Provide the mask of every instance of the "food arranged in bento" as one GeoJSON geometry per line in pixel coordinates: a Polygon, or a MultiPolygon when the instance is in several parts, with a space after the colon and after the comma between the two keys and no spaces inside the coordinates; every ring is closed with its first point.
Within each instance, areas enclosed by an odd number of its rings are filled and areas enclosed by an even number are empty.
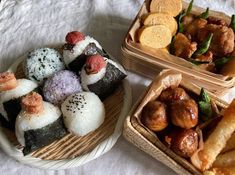
{"type": "Polygon", "coordinates": [[[63,46],[61,55],[59,50],[52,48],[41,48],[33,50],[27,54],[21,64],[25,79],[16,79],[18,71],[14,73],[8,72],[0,73],[0,119],[2,126],[11,130],[14,132],[18,141],[23,148],[23,154],[26,155],[55,141],[62,138],[69,133],[79,136],[84,136],[94,131],[102,125],[105,119],[106,110],[103,103],[106,98],[112,95],[114,91],[118,88],[127,75],[123,67],[114,60],[104,51],[99,43],[94,38],[87,36],[78,31],[74,31],[67,34],[66,38],[66,42],[63,46]]]}
{"type": "Polygon", "coordinates": [[[187,9],[183,9],[181,0],[151,0],[148,9],[149,13],[141,15],[141,22],[139,30],[136,33],[137,39],[140,44],[155,49],[167,49],[169,53],[178,57],[186,60],[198,66],[203,70],[206,70],[211,72],[233,77],[235,74],[234,70],[235,46],[235,15],[232,15],[230,21],[225,20],[222,18],[211,16],[209,8],[200,14],[196,14],[192,12],[193,4],[193,0],[189,4],[187,9]]]}
{"type": "MultiPolygon", "coordinates": [[[[144,97],[149,100],[141,103],[144,103],[143,107],[139,113],[141,124],[153,133],[165,147],[164,150],[168,149],[174,152],[174,154],[190,164],[203,173],[213,172],[216,175],[220,172],[222,173],[229,172],[230,174],[235,171],[230,167],[234,167],[235,158],[229,155],[234,155],[235,144],[234,140],[235,122],[235,100],[226,108],[221,107],[202,87],[200,94],[198,94],[186,87],[190,86],[181,86],[181,84],[174,83],[170,84],[171,82],[178,81],[171,77],[171,79],[167,78],[168,84],[161,87],[155,87],[155,89],[151,89],[148,94],[153,93],[152,98],[148,97],[144,97]]],[[[174,156],[171,152],[169,155],[174,156]]]]}

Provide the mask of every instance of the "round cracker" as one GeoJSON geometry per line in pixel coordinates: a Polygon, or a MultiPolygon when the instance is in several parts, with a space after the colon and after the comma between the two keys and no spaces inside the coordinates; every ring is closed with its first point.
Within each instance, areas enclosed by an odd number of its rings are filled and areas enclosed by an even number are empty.
{"type": "Polygon", "coordinates": [[[152,26],[145,26],[139,29],[138,34],[138,38],[140,43],[143,45],[154,48],[158,49],[160,48],[164,48],[168,45],[170,44],[171,40],[172,37],[171,32],[169,28],[163,25],[156,25],[152,26]]]}
{"type": "Polygon", "coordinates": [[[167,26],[170,30],[172,34],[172,36],[176,34],[177,30],[178,27],[177,22],[174,17],[171,16],[165,13],[149,13],[148,15],[143,18],[143,24],[146,25],[163,25],[167,26]]]}
{"type": "Polygon", "coordinates": [[[174,17],[176,17],[182,10],[182,0],[152,0],[150,4],[150,12],[166,13],[174,17]]]}

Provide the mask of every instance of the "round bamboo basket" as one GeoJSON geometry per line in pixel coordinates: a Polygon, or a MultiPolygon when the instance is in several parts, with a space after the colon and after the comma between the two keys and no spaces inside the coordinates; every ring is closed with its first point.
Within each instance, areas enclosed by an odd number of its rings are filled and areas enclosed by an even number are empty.
{"type": "MultiPolygon", "coordinates": [[[[100,127],[94,131],[82,137],[80,137],[70,133],[61,139],[54,142],[42,148],[37,150],[30,154],[26,156],[23,155],[22,150],[22,146],[18,143],[16,138],[15,133],[3,127],[0,127],[0,146],[4,152],[18,161],[25,164],[36,167],[46,169],[65,169],[79,166],[100,156],[110,150],[114,145],[122,132],[123,123],[131,106],[132,97],[131,93],[131,89],[129,84],[127,80],[123,80],[122,84],[118,87],[112,95],[105,99],[104,103],[105,107],[106,115],[104,123],[100,127]]],[[[22,66],[22,62],[25,56],[23,56],[15,61],[15,63],[7,70],[15,73],[17,78],[24,78],[22,66]]]]}

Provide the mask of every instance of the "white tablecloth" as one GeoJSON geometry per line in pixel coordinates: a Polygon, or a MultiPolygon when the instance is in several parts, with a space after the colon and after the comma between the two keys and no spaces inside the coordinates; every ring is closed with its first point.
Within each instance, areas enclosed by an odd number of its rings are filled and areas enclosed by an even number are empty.
{"type": "MultiPolygon", "coordinates": [[[[144,0],[51,0],[2,0],[0,4],[0,71],[6,70],[14,61],[20,55],[33,48],[64,41],[64,37],[68,31],[79,30],[85,33],[93,36],[102,44],[105,49],[118,59],[121,55],[120,52],[120,46],[129,27],[144,0]]],[[[32,174],[36,175],[40,174],[51,175],[65,175],[88,174],[97,175],[110,174],[115,175],[146,174],[171,175],[175,174],[174,172],[162,164],[136,148],[121,137],[113,149],[103,156],[80,167],[66,170],[54,171],[42,170],[22,165],[6,155],[0,149],[0,174],[9,175],[13,175],[17,174],[22,175],[32,174]]],[[[223,11],[230,15],[235,12],[235,0],[195,0],[197,5],[204,7],[210,6],[213,9],[223,11]]],[[[134,97],[133,101],[135,102],[139,95],[143,91],[150,81],[145,78],[129,72],[129,79],[131,83],[134,97]]]]}

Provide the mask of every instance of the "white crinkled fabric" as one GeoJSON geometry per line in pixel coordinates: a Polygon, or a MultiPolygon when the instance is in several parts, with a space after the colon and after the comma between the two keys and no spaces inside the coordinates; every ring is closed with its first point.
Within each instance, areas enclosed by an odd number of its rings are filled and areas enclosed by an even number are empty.
{"type": "MultiPolygon", "coordinates": [[[[50,0],[2,0],[0,4],[0,71],[4,71],[13,63],[15,59],[29,50],[51,44],[63,42],[65,36],[68,31],[79,30],[94,37],[110,53],[117,59],[121,56],[120,47],[126,33],[144,0],[50,0]]],[[[37,175],[41,174],[48,175],[101,175],[105,174],[120,175],[143,174],[154,175],[176,175],[173,171],[168,168],[127,142],[121,137],[113,149],[101,157],[88,163],[83,166],[66,170],[52,171],[33,168],[20,164],[8,156],[0,150],[0,174],[11,175],[21,175],[32,174],[37,175]]],[[[223,11],[230,15],[235,12],[235,0],[195,0],[195,4],[204,7],[208,6],[215,10],[223,11]]],[[[129,72],[129,79],[133,88],[134,102],[149,83],[151,82],[145,78],[129,72]]],[[[230,99],[235,96],[235,91],[231,91],[226,98],[230,99]]]]}

